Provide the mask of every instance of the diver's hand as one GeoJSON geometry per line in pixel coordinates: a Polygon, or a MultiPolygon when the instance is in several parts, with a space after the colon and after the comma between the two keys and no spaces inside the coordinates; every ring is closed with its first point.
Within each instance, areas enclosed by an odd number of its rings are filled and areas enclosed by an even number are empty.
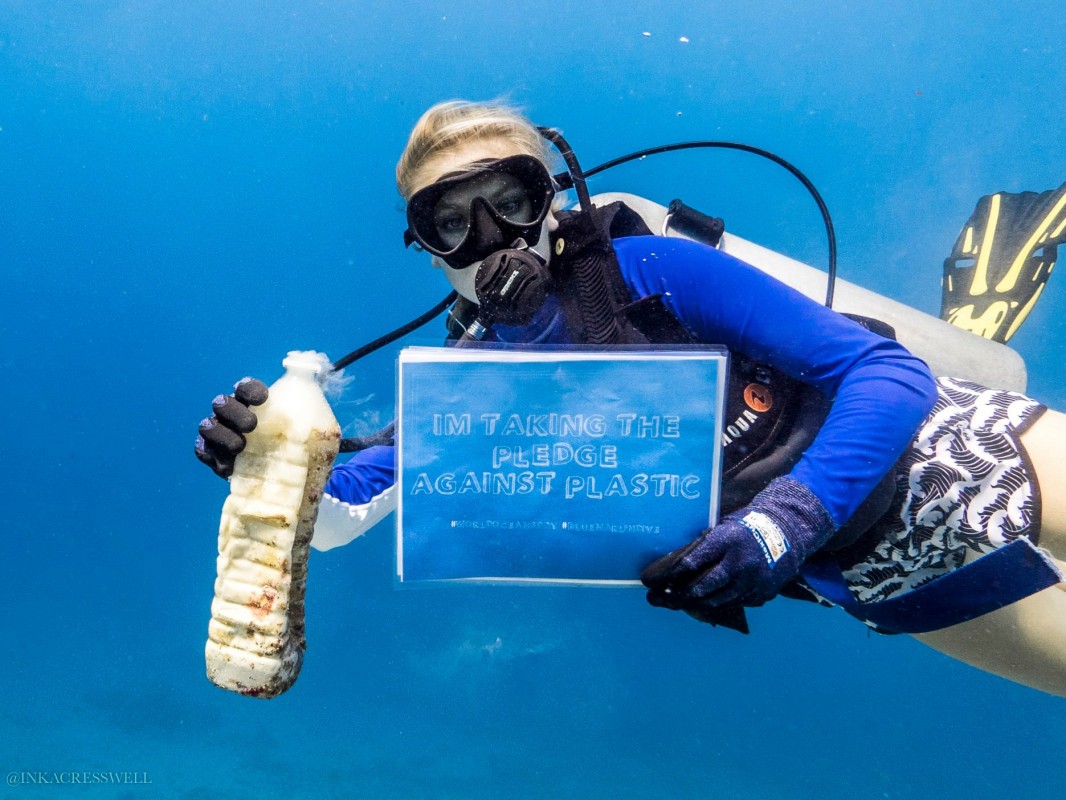
{"type": "Polygon", "coordinates": [[[744,508],[727,516],[715,527],[706,531],[695,541],[653,562],[642,572],[641,580],[648,588],[648,602],[656,606],[692,611],[731,604],[758,606],[773,598],[785,584],[795,577],[804,561],[826,543],[835,531],[835,525],[820,501],[807,487],[790,477],[776,478],[744,508]]]}
{"type": "Polygon", "coordinates": [[[245,435],[256,429],[257,419],[250,406],[258,406],[266,401],[268,394],[267,385],[256,379],[247,377],[235,384],[233,395],[219,395],[212,402],[213,415],[201,421],[195,447],[196,457],[221,477],[227,478],[232,475],[236,456],[243,450],[246,444],[245,435]]]}

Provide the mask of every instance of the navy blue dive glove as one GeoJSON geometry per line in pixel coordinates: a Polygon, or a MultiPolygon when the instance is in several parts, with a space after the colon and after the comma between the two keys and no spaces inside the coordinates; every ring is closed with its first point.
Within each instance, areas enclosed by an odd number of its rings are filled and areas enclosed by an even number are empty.
{"type": "Polygon", "coordinates": [[[735,627],[712,613],[712,608],[728,606],[759,606],[776,596],[782,587],[797,575],[802,564],[832,537],[837,528],[820,500],[802,483],[786,476],[776,478],[745,507],[727,516],[693,542],[653,562],[642,572],[641,580],[648,588],[648,600],[652,605],[682,610],[703,621],[735,627]]]}
{"type": "Polygon", "coordinates": [[[236,457],[246,446],[245,434],[254,430],[258,420],[249,407],[260,405],[266,401],[268,394],[267,385],[256,379],[247,377],[236,383],[233,395],[219,395],[212,402],[213,415],[201,421],[195,447],[196,456],[222,478],[229,478],[232,474],[236,457]]]}

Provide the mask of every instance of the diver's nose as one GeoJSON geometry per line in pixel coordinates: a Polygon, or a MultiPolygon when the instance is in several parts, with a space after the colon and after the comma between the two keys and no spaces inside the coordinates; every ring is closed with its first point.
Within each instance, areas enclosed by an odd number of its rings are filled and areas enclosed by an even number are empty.
{"type": "Polygon", "coordinates": [[[480,259],[495,251],[506,248],[510,243],[492,215],[488,202],[483,197],[476,197],[472,203],[471,226],[470,234],[472,242],[480,259]]]}

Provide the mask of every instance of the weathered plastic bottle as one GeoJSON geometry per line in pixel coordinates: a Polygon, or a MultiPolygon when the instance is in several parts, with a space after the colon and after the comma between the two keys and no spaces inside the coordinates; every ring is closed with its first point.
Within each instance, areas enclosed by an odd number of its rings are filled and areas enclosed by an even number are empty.
{"type": "Polygon", "coordinates": [[[247,446],[236,459],[230,493],[223,507],[218,542],[217,578],[206,647],[207,676],[220,687],[254,697],[271,698],[285,691],[296,681],[306,645],[304,607],[309,547],[320,498],[339,446],[340,429],[317,380],[331,368],[326,356],[312,352],[290,352],[283,362],[286,372],[270,389],[267,401],[254,409],[259,424],[247,437],[247,446]]]}

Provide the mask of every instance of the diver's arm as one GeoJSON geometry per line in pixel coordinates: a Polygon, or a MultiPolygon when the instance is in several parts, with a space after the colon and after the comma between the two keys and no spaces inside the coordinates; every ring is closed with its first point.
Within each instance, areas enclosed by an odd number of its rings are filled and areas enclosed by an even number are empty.
{"type": "Polygon", "coordinates": [[[835,402],[819,434],[790,473],[792,478],[812,490],[837,526],[845,523],[903,452],[936,400],[936,388],[927,366],[898,343],[876,335],[732,256],[683,238],[633,237],[615,241],[621,267],[634,298],[662,293],[664,303],[701,342],[720,343],[814,386],[835,402]]]}
{"type": "Polygon", "coordinates": [[[326,550],[347,544],[364,533],[396,508],[395,481],[395,448],[391,446],[375,446],[359,452],[347,462],[335,466],[327,483],[319,508],[311,544],[318,550],[326,550]]]}

